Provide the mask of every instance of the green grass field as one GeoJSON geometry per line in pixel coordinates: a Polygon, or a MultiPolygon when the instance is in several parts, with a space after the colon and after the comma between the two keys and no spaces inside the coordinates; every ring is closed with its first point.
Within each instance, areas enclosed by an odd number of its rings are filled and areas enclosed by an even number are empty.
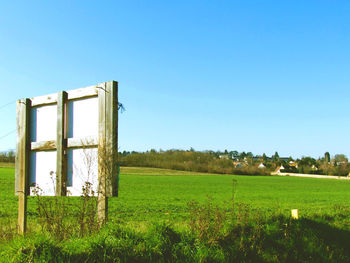
{"type": "MultiPolygon", "coordinates": [[[[121,249],[121,243],[130,250],[116,253],[112,261],[123,256],[122,262],[135,261],[150,262],[159,257],[164,259],[155,261],[167,262],[164,258],[172,257],[174,262],[180,258],[188,261],[217,262],[233,258],[239,261],[256,262],[302,262],[308,259],[314,262],[347,262],[350,258],[348,240],[350,236],[350,182],[340,180],[268,176],[241,176],[206,174],[150,168],[138,168],[122,167],[120,178],[119,198],[109,198],[109,218],[111,230],[103,232],[94,238],[56,243],[52,239],[34,238],[38,244],[33,245],[26,239],[16,239],[10,244],[10,248],[3,248],[4,253],[9,257],[18,256],[15,262],[31,261],[27,258],[23,259],[15,251],[28,243],[41,259],[45,261],[49,258],[37,249],[39,244],[51,244],[48,251],[60,251],[61,259],[79,263],[79,259],[73,260],[75,256],[85,258],[87,262],[100,262],[85,251],[98,251],[99,246],[105,247],[103,239],[115,234],[118,238],[109,245],[115,250],[121,249]],[[235,205],[243,203],[249,207],[249,211],[262,215],[265,223],[256,223],[245,235],[242,226],[236,225],[233,232],[229,232],[218,238],[220,245],[208,245],[202,239],[199,243],[187,235],[190,214],[188,203],[193,200],[205,204],[209,200],[222,207],[229,207],[234,192],[235,205]],[[290,209],[299,208],[301,219],[294,223],[290,221],[290,209]],[[232,248],[225,240],[240,232],[238,240],[242,240],[232,248]],[[173,250],[170,255],[167,246],[175,246],[185,254],[178,255],[173,250]],[[166,228],[153,228],[163,224],[171,226],[170,230],[166,228]],[[114,230],[117,226],[122,226],[132,230],[118,230],[114,230]],[[280,247],[270,251],[270,246],[280,247]],[[256,239],[256,232],[263,236],[256,239]],[[160,251],[159,243],[165,245],[160,251]],[[72,246],[73,251],[64,252],[72,246]],[[75,255],[74,248],[78,251],[79,256],[75,255]],[[280,240],[275,245],[273,240],[280,240]],[[173,238],[168,234],[175,233],[173,238]],[[235,188],[232,181],[236,181],[235,188]],[[285,219],[273,219],[281,217],[285,219]]],[[[14,193],[14,167],[1,167],[0,172],[0,224],[16,224],[17,212],[17,198],[14,193]]],[[[37,206],[33,196],[28,199],[28,223],[30,232],[39,234],[37,206]]],[[[69,197],[73,204],[79,201],[79,197],[69,197]]],[[[107,246],[104,253],[110,253],[107,246]]]]}
{"type": "MultiPolygon", "coordinates": [[[[350,206],[350,181],[320,179],[268,176],[243,176],[217,175],[149,168],[133,168],[123,167],[121,170],[120,181],[119,198],[109,198],[109,218],[124,220],[128,222],[147,222],[159,220],[181,221],[187,219],[187,203],[193,200],[200,202],[205,202],[209,196],[220,205],[232,198],[233,188],[233,179],[237,181],[235,192],[235,202],[248,204],[253,209],[263,210],[266,214],[278,212],[288,216],[291,209],[298,208],[301,216],[311,216],[315,214],[334,214],[340,209],[345,209],[350,206]]],[[[17,212],[17,199],[14,193],[14,168],[0,168],[0,217],[16,218],[17,212]]],[[[31,196],[28,203],[29,218],[35,216],[35,202],[31,196]]]]}

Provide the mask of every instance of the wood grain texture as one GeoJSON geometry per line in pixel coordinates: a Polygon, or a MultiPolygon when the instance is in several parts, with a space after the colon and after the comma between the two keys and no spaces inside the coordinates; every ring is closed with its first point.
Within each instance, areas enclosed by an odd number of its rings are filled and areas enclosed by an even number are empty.
{"type": "MultiPolygon", "coordinates": [[[[67,148],[71,149],[74,148],[88,148],[97,147],[98,145],[98,140],[96,137],[88,136],[87,137],[79,138],[68,138],[67,141],[67,148]]],[[[31,150],[34,151],[41,151],[56,150],[56,142],[55,140],[52,140],[48,141],[31,142],[31,150]]]]}
{"type": "Polygon", "coordinates": [[[114,81],[110,81],[106,83],[106,136],[108,159],[108,168],[106,180],[106,193],[108,197],[118,196],[117,181],[117,164],[118,142],[118,83],[114,81]]]}
{"type": "Polygon", "coordinates": [[[98,216],[97,214],[99,224],[102,225],[107,221],[108,209],[108,198],[106,194],[106,134],[106,84],[104,84],[102,88],[98,90],[99,110],[99,116],[98,139],[98,193],[97,210],[98,216]]]}
{"type": "Polygon", "coordinates": [[[99,86],[103,84],[99,84],[97,85],[91,86],[83,88],[67,91],[68,95],[68,100],[81,99],[90,97],[94,97],[98,95],[99,86]]]}
{"type": "Polygon", "coordinates": [[[17,132],[16,155],[16,179],[18,187],[18,233],[23,235],[26,231],[27,223],[27,196],[29,193],[29,187],[28,183],[29,175],[29,162],[30,140],[30,134],[29,134],[31,99],[22,99],[17,102],[17,132]]]}
{"type": "MultiPolygon", "coordinates": [[[[105,85],[103,84],[105,83],[100,83],[100,84],[83,88],[66,91],[68,95],[67,99],[70,100],[81,99],[90,97],[94,97],[98,96],[98,90],[105,85]]],[[[31,98],[32,103],[32,107],[36,106],[40,106],[52,104],[56,104],[58,100],[58,95],[56,92],[55,94],[51,94],[42,96],[39,96],[31,98]]]]}
{"type": "Polygon", "coordinates": [[[117,164],[118,142],[118,83],[114,81],[105,82],[104,86],[99,91],[98,97],[99,99],[99,123],[98,146],[98,180],[99,184],[98,189],[98,218],[101,225],[107,220],[108,208],[108,197],[116,196],[118,195],[117,188],[117,164]]]}
{"type": "Polygon", "coordinates": [[[32,107],[46,105],[53,104],[57,103],[57,94],[50,94],[48,95],[40,96],[31,98],[32,103],[32,107]]]}
{"type": "Polygon", "coordinates": [[[97,138],[93,136],[86,136],[88,137],[78,138],[68,138],[67,148],[71,149],[74,148],[90,148],[97,147],[98,145],[98,138],[97,138]]]}
{"type": "Polygon", "coordinates": [[[67,120],[67,106],[68,96],[67,92],[62,91],[57,94],[57,134],[56,145],[57,149],[56,174],[56,191],[55,196],[65,196],[67,191],[66,185],[67,173],[67,141],[66,137],[67,123],[66,118],[67,120]]]}
{"type": "Polygon", "coordinates": [[[52,150],[56,150],[56,142],[55,140],[51,140],[49,141],[43,141],[35,142],[31,142],[31,150],[34,151],[43,151],[52,150]]]}

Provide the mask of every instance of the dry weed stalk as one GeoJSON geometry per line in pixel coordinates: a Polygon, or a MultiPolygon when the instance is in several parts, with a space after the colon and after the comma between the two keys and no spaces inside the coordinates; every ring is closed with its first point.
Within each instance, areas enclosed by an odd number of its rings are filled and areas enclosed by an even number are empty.
{"type": "Polygon", "coordinates": [[[98,175],[99,173],[98,182],[98,205],[97,203],[98,211],[97,210],[98,218],[98,222],[100,226],[106,223],[107,219],[108,211],[108,197],[111,196],[117,195],[117,193],[113,193],[117,188],[117,177],[114,175],[117,175],[117,151],[113,150],[114,145],[106,143],[106,140],[101,140],[98,147],[98,175]]]}

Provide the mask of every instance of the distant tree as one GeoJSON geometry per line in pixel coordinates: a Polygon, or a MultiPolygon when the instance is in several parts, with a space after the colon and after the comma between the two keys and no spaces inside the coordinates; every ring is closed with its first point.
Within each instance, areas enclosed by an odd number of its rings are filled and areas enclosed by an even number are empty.
{"type": "Polygon", "coordinates": [[[267,161],[267,157],[265,153],[263,153],[262,158],[265,163],[267,161]]]}
{"type": "Polygon", "coordinates": [[[244,151],[239,154],[240,159],[244,159],[247,155],[244,151]]]}
{"type": "Polygon", "coordinates": [[[276,151],[274,155],[272,157],[273,161],[278,161],[279,159],[279,155],[277,151],[276,151]]]}
{"type": "Polygon", "coordinates": [[[238,151],[234,150],[236,151],[232,151],[231,154],[234,156],[238,156],[239,155],[238,151]]]}
{"type": "Polygon", "coordinates": [[[246,155],[246,157],[248,157],[252,158],[253,157],[253,153],[252,152],[248,152],[246,155]]]}
{"type": "Polygon", "coordinates": [[[10,151],[6,152],[0,152],[0,162],[15,162],[15,152],[13,151],[10,151]]]}
{"type": "Polygon", "coordinates": [[[335,162],[338,163],[347,163],[348,161],[348,157],[347,159],[346,155],[342,154],[336,154],[334,158],[335,162]]]}
{"type": "Polygon", "coordinates": [[[225,148],[224,154],[228,155],[226,154],[228,154],[228,150],[226,149],[225,148]]]}
{"type": "Polygon", "coordinates": [[[330,157],[330,153],[329,152],[325,152],[325,156],[324,159],[325,157],[325,162],[328,164],[330,162],[331,158],[330,157]]]}
{"type": "Polygon", "coordinates": [[[299,166],[303,166],[312,167],[310,166],[315,165],[317,164],[315,159],[311,157],[302,157],[300,161],[299,162],[299,166]]]}

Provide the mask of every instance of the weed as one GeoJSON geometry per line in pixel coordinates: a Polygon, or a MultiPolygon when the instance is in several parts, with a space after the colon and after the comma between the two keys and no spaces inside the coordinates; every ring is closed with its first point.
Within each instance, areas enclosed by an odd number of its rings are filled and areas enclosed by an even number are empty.
{"type": "Polygon", "coordinates": [[[216,244],[222,235],[224,229],[224,225],[226,218],[226,210],[213,203],[212,198],[208,197],[208,200],[204,205],[200,205],[197,201],[192,201],[188,203],[189,213],[189,225],[192,231],[192,232],[196,233],[200,241],[205,242],[211,245],[216,244]]]}
{"type": "Polygon", "coordinates": [[[86,182],[82,188],[82,193],[80,201],[73,204],[70,201],[70,197],[59,197],[61,196],[45,197],[42,196],[43,190],[38,186],[33,187],[33,192],[37,205],[38,220],[42,229],[52,234],[56,239],[61,240],[65,239],[74,235],[77,230],[80,237],[91,234],[98,229],[96,214],[97,209],[96,205],[97,203],[97,199],[94,195],[91,182],[86,182]],[[76,211],[73,214],[69,213],[70,210],[76,211]],[[70,220],[72,216],[78,220],[70,220]]]}
{"type": "Polygon", "coordinates": [[[85,182],[84,186],[82,188],[82,193],[81,198],[82,196],[81,204],[77,211],[78,211],[77,215],[79,226],[80,231],[79,232],[80,236],[84,236],[86,234],[90,234],[98,230],[99,226],[98,225],[96,216],[97,212],[97,199],[94,195],[96,194],[92,188],[92,184],[89,182],[85,182]]]}
{"type": "Polygon", "coordinates": [[[72,229],[71,221],[67,220],[68,216],[69,199],[65,197],[60,197],[56,196],[52,197],[42,197],[43,192],[41,188],[37,185],[32,189],[37,205],[37,211],[39,218],[38,220],[42,230],[47,231],[57,238],[58,240],[62,240],[70,236],[72,229]]]}

